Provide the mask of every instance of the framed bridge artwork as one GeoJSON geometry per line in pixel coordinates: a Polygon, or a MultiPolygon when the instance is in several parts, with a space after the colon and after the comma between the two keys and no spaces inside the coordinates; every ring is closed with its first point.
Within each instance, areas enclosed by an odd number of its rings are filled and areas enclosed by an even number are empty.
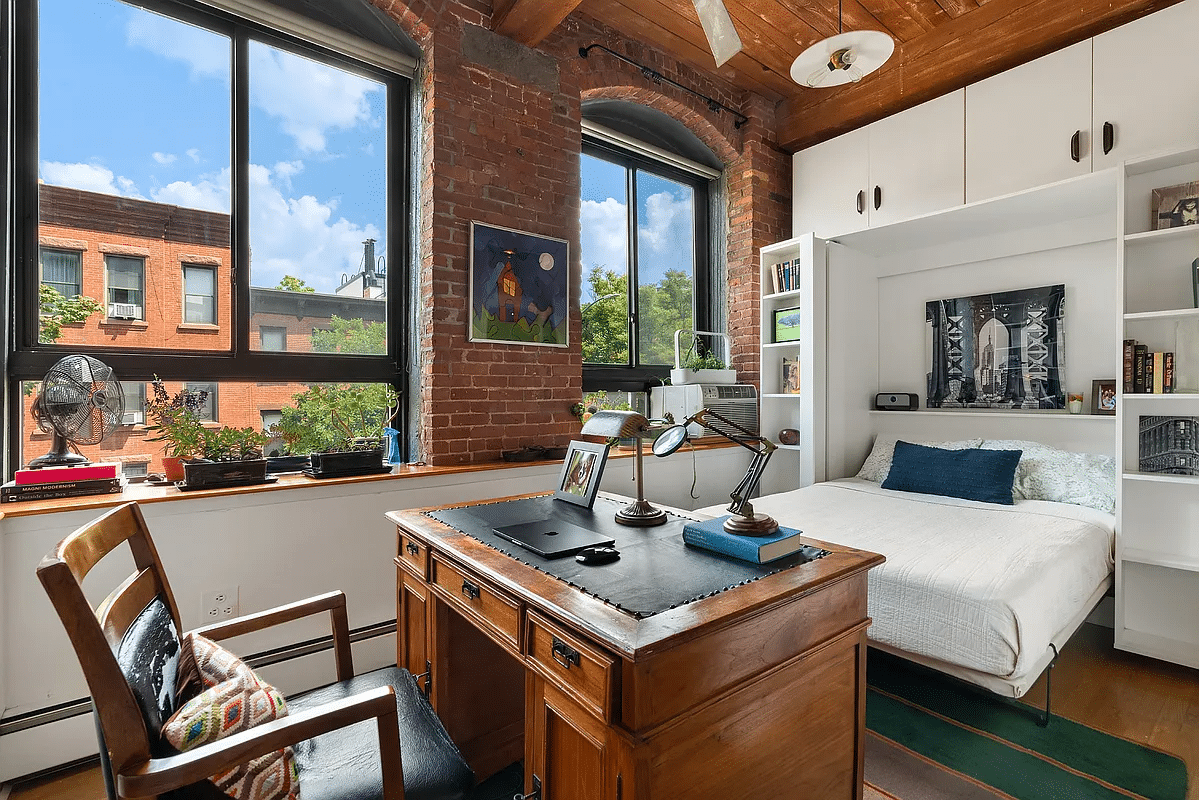
{"type": "Polygon", "coordinates": [[[1065,410],[1066,406],[1064,367],[1064,284],[927,302],[926,307],[927,342],[931,351],[927,379],[927,408],[953,409],[1065,410]]]}
{"type": "Polygon", "coordinates": [[[469,340],[560,347],[568,346],[569,246],[568,241],[471,221],[470,233],[469,304],[469,340]]]}

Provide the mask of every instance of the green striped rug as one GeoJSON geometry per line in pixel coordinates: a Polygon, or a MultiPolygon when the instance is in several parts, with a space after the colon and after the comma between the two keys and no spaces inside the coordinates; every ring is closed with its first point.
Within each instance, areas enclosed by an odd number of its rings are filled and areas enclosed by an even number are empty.
{"type": "Polygon", "coordinates": [[[924,800],[935,798],[1015,798],[1019,800],[1127,800],[1184,800],[1188,781],[1183,760],[1054,715],[1046,729],[1036,725],[1033,709],[1013,703],[885,653],[869,651],[866,720],[868,730],[866,760],[867,797],[924,800]]]}

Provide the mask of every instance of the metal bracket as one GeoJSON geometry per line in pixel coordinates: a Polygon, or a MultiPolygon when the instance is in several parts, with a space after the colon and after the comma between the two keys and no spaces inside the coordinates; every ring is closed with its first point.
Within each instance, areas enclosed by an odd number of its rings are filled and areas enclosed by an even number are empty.
{"type": "Polygon", "coordinates": [[[431,667],[431,662],[426,659],[426,671],[423,673],[414,677],[414,681],[420,682],[423,678],[425,682],[423,689],[423,694],[427,700],[431,697],[432,674],[431,667]]]}
{"type": "Polygon", "coordinates": [[[528,794],[519,794],[514,795],[513,800],[541,800],[542,783],[540,778],[535,773],[532,777],[533,791],[528,794]]]}

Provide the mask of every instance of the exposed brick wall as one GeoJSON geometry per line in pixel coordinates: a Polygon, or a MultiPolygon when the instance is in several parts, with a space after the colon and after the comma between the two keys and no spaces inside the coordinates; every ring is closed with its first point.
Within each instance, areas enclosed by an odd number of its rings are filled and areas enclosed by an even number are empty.
{"type": "Polygon", "coordinates": [[[567,408],[581,397],[579,210],[582,99],[593,97],[619,98],[655,107],[680,120],[725,161],[728,190],[728,305],[735,364],[743,380],[757,381],[758,247],[789,236],[789,160],[775,145],[775,117],[773,105],[626,37],[579,13],[571,16],[534,50],[489,33],[490,4],[480,2],[372,0],[401,23],[423,49],[420,89],[421,193],[419,215],[419,293],[421,447],[430,463],[444,464],[496,460],[500,451],[534,444],[561,445],[578,432],[567,408]],[[570,241],[570,345],[567,349],[468,342],[469,223],[474,220],[570,241]],[[753,118],[738,132],[729,114],[715,115],[701,101],[672,87],[652,85],[633,68],[596,52],[586,61],[578,56],[578,47],[598,41],[753,118]]]}

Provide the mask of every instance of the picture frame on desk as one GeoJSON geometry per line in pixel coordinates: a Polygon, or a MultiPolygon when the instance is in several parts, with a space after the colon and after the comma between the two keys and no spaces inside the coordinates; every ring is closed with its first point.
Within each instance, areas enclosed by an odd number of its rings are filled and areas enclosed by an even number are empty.
{"type": "Polygon", "coordinates": [[[554,494],[554,498],[590,509],[594,503],[600,484],[609,449],[609,445],[590,442],[573,440],[570,444],[554,494]]]}
{"type": "Polygon", "coordinates": [[[1115,415],[1117,403],[1116,395],[1117,379],[1100,379],[1092,381],[1090,410],[1092,414],[1103,415],[1115,415]]]}
{"type": "Polygon", "coordinates": [[[773,343],[799,342],[800,338],[801,306],[786,307],[772,310],[773,332],[773,343]]]}

